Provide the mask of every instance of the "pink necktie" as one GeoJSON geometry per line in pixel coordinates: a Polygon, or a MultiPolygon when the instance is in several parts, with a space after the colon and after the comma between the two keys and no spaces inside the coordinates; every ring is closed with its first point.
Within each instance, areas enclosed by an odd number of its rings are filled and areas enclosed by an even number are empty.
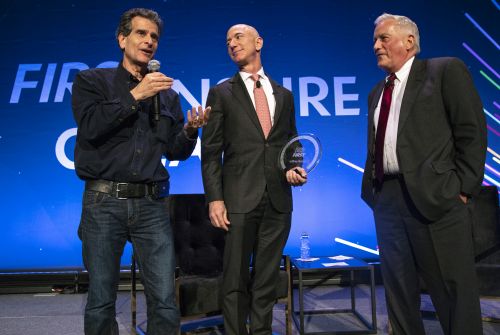
{"type": "Polygon", "coordinates": [[[394,80],[397,79],[396,75],[393,73],[391,73],[387,81],[383,92],[377,127],[376,133],[375,144],[375,176],[379,183],[383,183],[384,167],[383,163],[384,153],[384,143],[390,107],[392,98],[392,94],[394,86],[394,80]]]}
{"type": "Polygon", "coordinates": [[[260,83],[258,74],[253,74],[251,77],[254,82],[254,88],[253,90],[255,102],[255,107],[258,118],[264,134],[265,138],[267,138],[272,126],[269,107],[267,99],[263,88],[260,83]]]}

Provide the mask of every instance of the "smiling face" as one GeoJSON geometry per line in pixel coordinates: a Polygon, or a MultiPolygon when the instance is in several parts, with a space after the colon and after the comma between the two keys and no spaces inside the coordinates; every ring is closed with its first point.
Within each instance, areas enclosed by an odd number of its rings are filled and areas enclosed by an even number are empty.
{"type": "Polygon", "coordinates": [[[242,69],[248,67],[256,68],[257,70],[261,67],[260,54],[263,44],[263,39],[259,36],[257,31],[252,27],[247,25],[239,24],[230,28],[227,33],[227,37],[226,41],[228,53],[231,59],[242,69]]]}
{"type": "Polygon", "coordinates": [[[388,73],[394,73],[401,69],[405,62],[416,54],[415,43],[415,38],[405,29],[400,27],[395,19],[387,19],[377,24],[374,33],[374,51],[377,58],[377,65],[388,73]]]}
{"type": "Polygon", "coordinates": [[[159,34],[158,27],[156,23],[144,17],[137,16],[131,19],[131,31],[129,35],[125,36],[122,34],[118,35],[118,40],[120,47],[123,51],[123,66],[132,73],[139,71],[147,66],[147,64],[153,57],[157,49],[158,45],[159,34]]]}

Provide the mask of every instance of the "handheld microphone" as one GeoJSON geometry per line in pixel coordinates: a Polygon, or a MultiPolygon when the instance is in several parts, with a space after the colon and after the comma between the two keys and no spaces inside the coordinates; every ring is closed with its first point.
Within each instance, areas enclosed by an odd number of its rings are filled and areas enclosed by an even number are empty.
{"type": "MultiPolygon", "coordinates": [[[[160,100],[159,93],[158,93],[152,97],[153,103],[153,112],[155,122],[160,120],[160,100]]],[[[154,72],[158,72],[160,68],[160,62],[157,60],[153,59],[148,62],[148,67],[147,65],[148,70],[150,73],[154,72]]]]}
{"type": "Polygon", "coordinates": [[[256,83],[256,88],[260,88],[262,86],[260,80],[257,80],[256,83]]]}

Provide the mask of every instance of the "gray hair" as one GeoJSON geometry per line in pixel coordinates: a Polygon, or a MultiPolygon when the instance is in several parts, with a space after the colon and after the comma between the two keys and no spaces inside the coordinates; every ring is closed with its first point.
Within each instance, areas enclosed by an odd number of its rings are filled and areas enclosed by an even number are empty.
{"type": "Polygon", "coordinates": [[[414,22],[409,18],[405,16],[389,14],[388,13],[384,13],[376,18],[374,22],[375,26],[384,21],[390,19],[395,20],[399,29],[403,30],[409,34],[414,36],[415,40],[414,48],[417,54],[420,52],[420,40],[419,31],[417,26],[415,22],[414,22]]]}
{"type": "Polygon", "coordinates": [[[156,24],[158,28],[158,33],[160,36],[163,26],[163,22],[161,18],[157,12],[149,9],[141,8],[132,8],[123,13],[120,19],[119,25],[117,27],[115,35],[117,39],[120,34],[124,36],[128,36],[132,30],[132,26],[131,22],[133,18],[139,16],[150,20],[156,24]]]}

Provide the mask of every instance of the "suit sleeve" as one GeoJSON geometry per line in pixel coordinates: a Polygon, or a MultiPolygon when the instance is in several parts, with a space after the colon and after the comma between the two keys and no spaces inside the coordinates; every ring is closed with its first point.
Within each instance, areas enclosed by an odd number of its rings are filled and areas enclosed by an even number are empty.
{"type": "Polygon", "coordinates": [[[443,76],[443,88],[442,86],[445,107],[448,112],[454,138],[456,153],[455,162],[457,169],[457,174],[461,182],[461,192],[472,195],[478,195],[484,175],[484,166],[486,154],[487,141],[486,122],[481,101],[473,83],[472,78],[464,63],[458,59],[454,58],[448,63],[443,76]]]}
{"type": "Polygon", "coordinates": [[[293,94],[290,93],[289,96],[291,107],[291,112],[290,129],[289,138],[291,138],[298,135],[296,134],[298,134],[296,126],[296,119],[295,112],[294,99],[293,94]]]}
{"type": "MultiPolygon", "coordinates": [[[[296,126],[296,120],[294,103],[294,99],[292,94],[288,92],[287,97],[289,101],[288,102],[290,105],[290,114],[289,127],[287,136],[288,140],[298,135],[297,129],[296,126]]],[[[283,172],[286,173],[286,171],[294,168],[295,167],[303,167],[303,163],[287,163],[285,168],[283,172]]],[[[293,150],[298,147],[302,147],[302,145],[299,140],[290,147],[293,150]]]]}
{"type": "Polygon", "coordinates": [[[206,196],[207,202],[211,202],[217,200],[223,200],[222,177],[222,158],[224,139],[224,115],[219,97],[216,88],[211,88],[207,98],[206,106],[211,106],[211,112],[209,120],[202,132],[201,159],[203,184],[206,196]]]}

